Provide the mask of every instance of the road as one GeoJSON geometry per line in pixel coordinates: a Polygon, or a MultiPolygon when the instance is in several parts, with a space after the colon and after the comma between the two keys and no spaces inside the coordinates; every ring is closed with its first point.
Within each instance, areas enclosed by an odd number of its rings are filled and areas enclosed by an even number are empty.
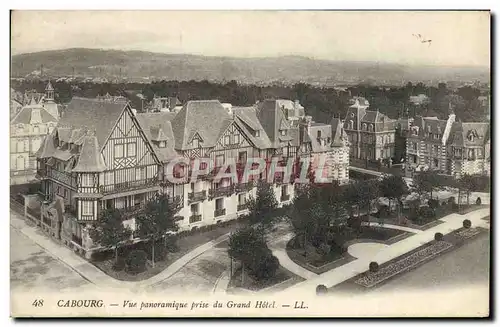
{"type": "Polygon", "coordinates": [[[34,290],[67,291],[69,292],[85,290],[93,288],[91,284],[66,265],[53,257],[42,248],[11,226],[10,229],[10,269],[11,291],[21,291],[34,290]]]}
{"type": "Polygon", "coordinates": [[[373,290],[372,292],[391,292],[403,289],[421,289],[437,288],[441,289],[446,288],[455,288],[461,285],[489,286],[490,248],[490,238],[489,234],[483,234],[459,248],[443,255],[411,271],[400,276],[373,290]]]}

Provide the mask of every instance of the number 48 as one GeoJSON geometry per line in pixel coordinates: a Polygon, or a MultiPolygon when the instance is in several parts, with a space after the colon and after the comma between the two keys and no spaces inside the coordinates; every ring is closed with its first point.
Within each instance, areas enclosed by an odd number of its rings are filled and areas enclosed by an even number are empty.
{"type": "Polygon", "coordinates": [[[32,306],[37,307],[43,307],[43,300],[41,299],[37,299],[39,300],[35,300],[32,304],[32,306]]]}

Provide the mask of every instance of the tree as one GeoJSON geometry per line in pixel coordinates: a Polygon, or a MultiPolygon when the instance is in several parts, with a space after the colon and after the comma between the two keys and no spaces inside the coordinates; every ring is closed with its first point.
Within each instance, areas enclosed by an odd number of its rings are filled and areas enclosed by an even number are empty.
{"type": "Polygon", "coordinates": [[[178,226],[176,220],[176,216],[182,207],[181,203],[177,199],[171,198],[168,194],[162,193],[164,194],[157,193],[153,199],[147,203],[143,214],[136,217],[136,224],[139,237],[144,238],[150,238],[152,245],[152,263],[154,268],[154,256],[155,242],[159,239],[163,239],[167,232],[174,232],[178,230],[178,226]]]}
{"type": "Polygon", "coordinates": [[[433,197],[433,191],[436,189],[440,189],[441,185],[439,176],[436,171],[430,170],[421,171],[415,175],[413,183],[414,191],[421,197],[430,195],[431,200],[433,197]]]}
{"type": "Polygon", "coordinates": [[[471,175],[467,174],[463,174],[460,178],[457,183],[459,191],[459,193],[464,192],[467,198],[467,205],[470,205],[469,200],[471,192],[476,188],[476,179],[471,175]]]}
{"type": "MultiPolygon", "coordinates": [[[[359,207],[366,208],[368,211],[369,215],[371,211],[371,204],[373,200],[378,198],[379,192],[378,181],[374,179],[356,183],[356,187],[358,199],[359,207]]],[[[359,208],[358,210],[358,216],[359,214],[359,208]]]]}
{"type": "Polygon", "coordinates": [[[129,228],[124,226],[122,222],[123,221],[122,216],[119,210],[113,208],[102,211],[95,225],[92,226],[89,231],[89,235],[94,242],[104,247],[114,247],[115,253],[115,262],[118,262],[118,248],[120,244],[130,239],[132,232],[129,228]]]}
{"type": "Polygon", "coordinates": [[[398,207],[397,211],[398,215],[398,219],[400,217],[402,197],[409,194],[408,187],[404,179],[400,176],[390,175],[386,175],[381,181],[379,187],[381,195],[389,199],[389,210],[391,210],[391,200],[397,201],[398,207]]]}
{"type": "Polygon", "coordinates": [[[256,197],[250,197],[248,202],[249,216],[250,223],[254,225],[258,225],[265,230],[268,230],[272,225],[275,219],[276,211],[278,204],[272,185],[263,181],[259,181],[257,188],[256,197]]]}
{"type": "Polygon", "coordinates": [[[268,248],[261,230],[249,226],[244,228],[243,228],[230,235],[228,249],[228,253],[231,258],[240,261],[242,264],[242,284],[244,284],[245,268],[253,262],[255,255],[261,252],[263,248],[268,248]]]}

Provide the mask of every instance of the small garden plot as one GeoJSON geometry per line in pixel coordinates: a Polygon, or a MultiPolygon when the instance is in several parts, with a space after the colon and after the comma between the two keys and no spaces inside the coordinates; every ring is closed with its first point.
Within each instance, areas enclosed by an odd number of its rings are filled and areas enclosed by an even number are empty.
{"type": "Polygon", "coordinates": [[[396,275],[407,271],[426,260],[430,259],[453,246],[451,243],[440,241],[432,244],[414,253],[383,268],[376,272],[368,272],[362,277],[356,280],[355,283],[368,288],[376,285],[396,275]]]}
{"type": "Polygon", "coordinates": [[[477,235],[481,232],[479,229],[475,228],[470,228],[472,229],[463,229],[459,231],[455,232],[457,233],[455,234],[463,239],[468,239],[477,235]]]}

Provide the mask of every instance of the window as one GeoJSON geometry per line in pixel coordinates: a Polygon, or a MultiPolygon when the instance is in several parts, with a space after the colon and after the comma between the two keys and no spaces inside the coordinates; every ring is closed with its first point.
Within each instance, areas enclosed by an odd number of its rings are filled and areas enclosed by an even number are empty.
{"type": "Polygon", "coordinates": [[[89,187],[93,186],[94,182],[93,177],[91,174],[83,174],[82,177],[82,187],[89,187]]]}
{"type": "Polygon", "coordinates": [[[246,196],[243,192],[242,194],[239,194],[238,197],[238,204],[241,205],[245,204],[246,202],[246,196]]]}
{"type": "Polygon", "coordinates": [[[286,136],[286,130],[281,130],[280,132],[281,136],[286,136]]]}
{"type": "Polygon", "coordinates": [[[122,158],[124,157],[123,148],[123,144],[115,144],[114,149],[114,157],[117,158],[122,158]]]}
{"type": "Polygon", "coordinates": [[[128,157],[132,157],[136,156],[136,143],[128,143],[127,148],[127,155],[128,157]]]}
{"type": "Polygon", "coordinates": [[[67,192],[68,194],[67,189],[64,189],[64,193],[63,197],[66,198],[67,198],[67,192]]]}
{"type": "Polygon", "coordinates": [[[195,139],[192,140],[192,145],[194,148],[198,148],[199,146],[199,140],[195,138],[195,139]]]}
{"type": "Polygon", "coordinates": [[[49,134],[51,134],[54,128],[53,126],[49,126],[48,131],[49,134]]]}
{"type": "Polygon", "coordinates": [[[197,202],[196,204],[192,204],[191,207],[191,213],[194,215],[198,215],[199,213],[199,205],[197,202]]]}
{"type": "Polygon", "coordinates": [[[215,204],[216,210],[220,210],[224,209],[224,205],[223,198],[218,198],[217,200],[216,198],[216,202],[215,204]]]}
{"type": "Polygon", "coordinates": [[[81,215],[84,216],[89,216],[93,215],[93,202],[91,201],[83,201],[81,202],[82,206],[82,210],[81,215]]]}
{"type": "Polygon", "coordinates": [[[475,160],[474,151],[474,149],[469,149],[468,152],[468,159],[471,160],[475,160]]]}
{"type": "Polygon", "coordinates": [[[159,144],[160,149],[161,148],[165,148],[166,146],[166,142],[164,141],[160,141],[159,144]]]}
{"type": "Polygon", "coordinates": [[[482,149],[476,149],[476,154],[478,158],[483,158],[483,153],[482,149]]]}
{"type": "Polygon", "coordinates": [[[371,132],[373,132],[374,127],[373,126],[371,123],[368,127],[368,130],[371,132]]]}
{"type": "Polygon", "coordinates": [[[283,185],[281,190],[281,194],[283,197],[287,196],[288,192],[288,190],[287,185],[283,185]]]}
{"type": "Polygon", "coordinates": [[[460,148],[454,148],[454,153],[455,157],[461,157],[462,155],[462,149],[460,148]]]}
{"type": "Polygon", "coordinates": [[[25,161],[24,157],[20,156],[17,159],[17,169],[20,170],[24,170],[25,168],[25,161]]]}
{"type": "Polygon", "coordinates": [[[433,163],[435,168],[436,168],[439,166],[439,162],[438,159],[433,159],[433,163]]]}
{"type": "Polygon", "coordinates": [[[230,143],[230,136],[228,135],[226,135],[224,139],[224,145],[229,145],[230,143]]]}
{"type": "Polygon", "coordinates": [[[321,131],[317,131],[317,138],[320,139],[321,137],[321,131]]]}
{"type": "Polygon", "coordinates": [[[412,157],[412,163],[416,164],[417,162],[417,156],[415,155],[410,156],[412,157]]]}
{"type": "Polygon", "coordinates": [[[353,117],[355,116],[354,113],[351,113],[350,116],[353,117]]]}
{"type": "Polygon", "coordinates": [[[136,168],[136,177],[135,175],[136,180],[142,180],[144,178],[143,173],[143,168],[136,168]]]}
{"type": "Polygon", "coordinates": [[[237,134],[234,136],[234,140],[235,144],[239,144],[240,142],[240,136],[241,135],[237,134]]]}
{"type": "Polygon", "coordinates": [[[417,128],[413,128],[412,130],[412,134],[415,136],[418,136],[418,129],[417,128]]]}
{"type": "Polygon", "coordinates": [[[261,131],[257,130],[255,132],[255,137],[260,137],[260,132],[261,131]]]}
{"type": "Polygon", "coordinates": [[[434,152],[437,153],[439,152],[439,146],[438,145],[434,145],[433,148],[434,152]]]}
{"type": "MultiPolygon", "coordinates": [[[[351,120],[349,122],[349,129],[354,129],[354,122],[355,121],[351,120]]],[[[354,115],[352,114],[351,114],[352,116],[354,115]]]]}
{"type": "Polygon", "coordinates": [[[25,149],[24,145],[24,141],[21,140],[17,142],[17,152],[22,152],[26,151],[23,149],[25,149]]]}
{"type": "Polygon", "coordinates": [[[33,133],[36,134],[40,134],[40,130],[38,126],[36,124],[33,128],[33,133]]]}
{"type": "Polygon", "coordinates": [[[434,134],[434,139],[440,139],[440,135],[438,134],[434,134]]]}
{"type": "Polygon", "coordinates": [[[363,130],[367,130],[367,124],[365,123],[363,123],[362,128],[363,130]]]}
{"type": "Polygon", "coordinates": [[[192,193],[194,193],[195,189],[195,183],[190,183],[191,194],[192,193]]]}
{"type": "Polygon", "coordinates": [[[471,142],[475,141],[474,140],[474,136],[472,133],[468,135],[468,140],[471,142]]]}

